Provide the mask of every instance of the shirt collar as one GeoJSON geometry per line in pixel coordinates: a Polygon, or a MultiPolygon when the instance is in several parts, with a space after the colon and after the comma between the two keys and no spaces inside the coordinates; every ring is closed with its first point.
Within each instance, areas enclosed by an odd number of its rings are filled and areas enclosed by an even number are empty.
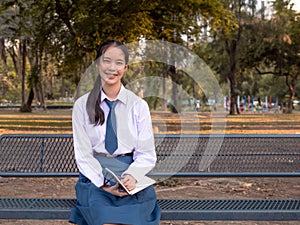
{"type": "MultiPolygon", "coordinates": [[[[122,84],[119,92],[115,100],[118,100],[124,103],[126,103],[127,98],[126,97],[126,90],[124,86],[122,85],[124,84],[122,84]]],[[[107,97],[103,90],[101,88],[101,102],[103,102],[106,97],[107,99],[107,97]]]]}

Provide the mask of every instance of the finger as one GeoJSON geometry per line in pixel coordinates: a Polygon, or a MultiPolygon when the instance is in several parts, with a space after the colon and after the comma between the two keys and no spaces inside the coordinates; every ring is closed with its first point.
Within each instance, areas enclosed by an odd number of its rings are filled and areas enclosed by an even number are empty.
{"type": "Polygon", "coordinates": [[[122,181],[122,182],[125,186],[128,185],[132,186],[132,185],[136,183],[134,179],[132,177],[129,176],[125,177],[122,181]]]}
{"type": "Polygon", "coordinates": [[[128,195],[128,193],[123,191],[119,191],[119,192],[118,196],[121,197],[129,196],[128,195]]]}
{"type": "Polygon", "coordinates": [[[125,177],[121,180],[123,184],[124,184],[130,181],[130,177],[129,179],[127,175],[126,177],[125,177]]]}
{"type": "Polygon", "coordinates": [[[135,188],[133,186],[129,186],[126,188],[130,191],[131,191],[135,188]]]}
{"type": "Polygon", "coordinates": [[[116,184],[113,186],[112,186],[114,191],[119,191],[120,185],[118,183],[116,184]]]}

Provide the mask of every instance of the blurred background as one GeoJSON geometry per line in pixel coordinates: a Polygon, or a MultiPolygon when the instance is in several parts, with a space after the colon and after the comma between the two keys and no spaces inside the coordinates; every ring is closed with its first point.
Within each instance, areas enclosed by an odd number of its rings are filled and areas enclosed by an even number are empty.
{"type": "Polygon", "coordinates": [[[124,1],[114,0],[45,0],[41,1],[27,0],[1,0],[0,5],[0,103],[2,108],[12,107],[24,112],[31,112],[35,109],[68,108],[72,107],[77,86],[87,67],[93,62],[97,48],[106,39],[118,39],[126,43],[156,40],[177,44],[185,47],[201,58],[211,68],[222,90],[224,97],[208,98],[196,82],[178,67],[164,63],[152,62],[142,62],[131,65],[124,82],[129,83],[141,77],[156,77],[167,78],[187,92],[189,97],[182,97],[176,86],[171,83],[163,83],[158,87],[138,84],[131,89],[140,96],[149,89],[156,91],[156,97],[145,97],[152,111],[170,112],[209,111],[225,110],[231,115],[247,112],[271,112],[291,113],[299,111],[300,42],[299,1],[283,0],[264,1],[260,0],[154,0],[150,1],[140,0],[128,0],[124,1]]]}

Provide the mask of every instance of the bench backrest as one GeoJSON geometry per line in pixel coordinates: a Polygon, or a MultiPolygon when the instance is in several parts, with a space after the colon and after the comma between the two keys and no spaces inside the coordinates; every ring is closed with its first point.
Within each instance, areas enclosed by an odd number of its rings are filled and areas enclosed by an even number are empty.
{"type": "MultiPolygon", "coordinates": [[[[157,165],[151,174],[158,176],[266,176],[300,176],[300,135],[155,135],[156,147],[158,159],[157,165]]],[[[73,139],[71,134],[11,134],[0,136],[0,176],[78,176],[78,171],[74,158],[73,139]]]]}

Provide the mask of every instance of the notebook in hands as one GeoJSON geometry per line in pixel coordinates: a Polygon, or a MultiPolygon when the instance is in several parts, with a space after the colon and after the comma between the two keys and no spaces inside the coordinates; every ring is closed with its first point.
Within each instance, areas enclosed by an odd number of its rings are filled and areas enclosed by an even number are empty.
{"type": "Polygon", "coordinates": [[[146,188],[151,185],[153,185],[156,181],[152,179],[151,178],[146,176],[138,182],[137,181],[136,186],[133,190],[129,191],[122,183],[121,180],[114,172],[107,168],[105,168],[107,172],[111,175],[112,175],[115,180],[129,195],[133,195],[142,190],[146,188]]]}

